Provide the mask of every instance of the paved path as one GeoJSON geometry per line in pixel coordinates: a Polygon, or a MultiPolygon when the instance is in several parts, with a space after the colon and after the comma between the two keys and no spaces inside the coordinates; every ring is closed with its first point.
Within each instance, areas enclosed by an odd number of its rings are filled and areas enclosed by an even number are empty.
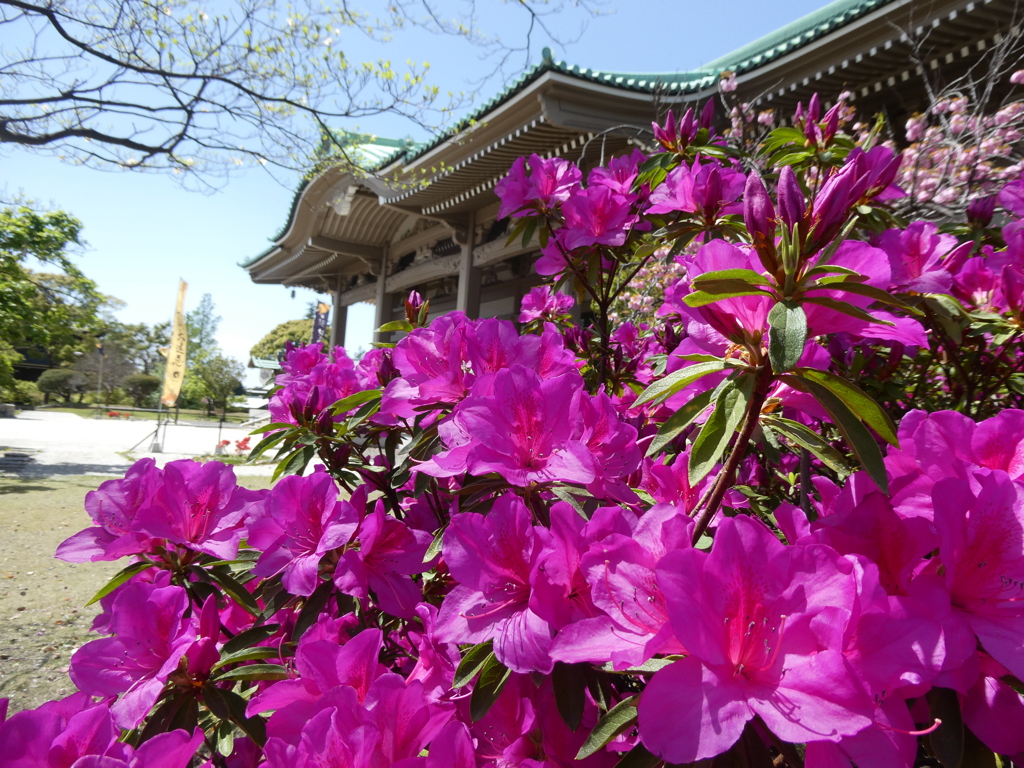
{"type": "MultiPolygon", "coordinates": [[[[202,426],[167,425],[166,432],[161,428],[162,453],[150,453],[155,421],[122,421],[86,418],[73,414],[40,410],[20,412],[15,419],[0,419],[0,448],[11,450],[23,449],[32,453],[33,459],[20,474],[33,476],[95,474],[120,476],[135,459],[150,455],[161,465],[171,460],[214,453],[218,439],[218,425],[202,426]]],[[[236,474],[270,475],[274,469],[270,464],[251,467],[235,466],[236,474]]],[[[239,440],[247,434],[248,430],[224,424],[221,439],[239,440]]]]}

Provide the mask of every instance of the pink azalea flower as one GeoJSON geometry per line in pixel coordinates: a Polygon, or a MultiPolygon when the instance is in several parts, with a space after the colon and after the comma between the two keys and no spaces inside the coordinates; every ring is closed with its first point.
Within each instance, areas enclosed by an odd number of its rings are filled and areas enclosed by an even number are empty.
{"type": "Polygon", "coordinates": [[[580,568],[590,586],[590,598],[602,614],[570,624],[559,632],[551,649],[552,658],[569,663],[610,661],[619,668],[641,664],[657,653],[683,652],[671,629],[665,593],[658,586],[655,571],[657,564],[669,552],[690,547],[693,523],[682,508],[667,504],[657,504],[642,516],[634,531],[616,529],[593,546],[580,560],[580,568]]]}
{"type": "Polygon", "coordinates": [[[942,579],[950,594],[953,610],[967,622],[988,654],[1018,677],[1024,677],[1024,648],[1019,640],[1024,633],[1024,487],[1014,482],[1001,470],[977,470],[968,483],[958,478],[946,478],[936,483],[933,491],[934,521],[940,537],[939,555],[930,570],[942,579]]]}
{"type": "Polygon", "coordinates": [[[518,672],[550,672],[554,665],[548,653],[554,629],[531,608],[531,575],[541,544],[532,525],[529,511],[518,497],[507,494],[496,499],[489,514],[464,513],[454,516],[445,534],[443,548],[444,561],[458,584],[444,600],[438,616],[435,635],[442,642],[477,643],[493,639],[495,656],[507,667],[518,672]]]}
{"type": "Polygon", "coordinates": [[[546,159],[534,154],[529,157],[530,179],[531,188],[525,193],[525,201],[536,201],[543,208],[550,208],[557,204],[568,200],[579,191],[582,174],[574,164],[559,157],[546,159]]]}
{"type": "Polygon", "coordinates": [[[657,567],[658,584],[665,593],[674,633],[690,655],[657,672],[644,691],[638,708],[641,739],[649,750],[670,762],[685,763],[715,756],[729,749],[739,738],[747,722],[757,715],[781,739],[792,742],[839,739],[870,726],[871,703],[837,648],[828,644],[848,623],[857,598],[851,565],[826,546],[783,546],[767,528],[748,517],[725,518],[718,527],[710,555],[692,548],[668,553],[657,567]]]}
{"type": "Polygon", "coordinates": [[[429,569],[431,565],[422,561],[433,537],[425,531],[410,528],[403,522],[385,513],[383,502],[377,501],[373,512],[363,519],[356,534],[360,547],[345,550],[335,571],[334,582],[343,593],[362,599],[368,598],[371,589],[380,608],[386,612],[402,618],[411,619],[415,617],[415,609],[422,598],[420,587],[409,577],[429,569]]]}
{"type": "Polygon", "coordinates": [[[913,222],[902,230],[887,230],[876,237],[873,242],[887,253],[892,270],[892,286],[897,289],[914,291],[920,293],[948,293],[952,285],[952,276],[943,262],[944,257],[957,246],[955,236],[938,234],[937,228],[932,222],[913,222]]]}
{"type": "Polygon", "coordinates": [[[444,404],[456,403],[464,397],[468,388],[463,364],[465,360],[465,339],[469,322],[462,312],[452,312],[433,320],[428,327],[415,329],[400,341],[393,350],[393,363],[400,375],[389,383],[382,394],[381,412],[373,419],[382,424],[394,424],[399,419],[412,420],[419,415],[417,409],[428,405],[438,407],[444,404]]]}
{"type": "Polygon", "coordinates": [[[77,693],[60,700],[50,701],[33,710],[19,712],[5,721],[0,716],[0,743],[4,749],[2,761],[5,768],[187,768],[203,741],[203,732],[197,728],[192,735],[181,729],[154,735],[136,749],[120,741],[121,729],[115,724],[108,706],[103,703],[95,704],[85,693],[77,693]]]}
{"type": "Polygon", "coordinates": [[[984,744],[997,753],[1008,755],[1018,755],[1024,752],[1024,698],[1002,680],[1010,674],[1008,669],[986,654],[979,652],[980,672],[977,682],[965,693],[959,696],[965,724],[984,744]]]}
{"type": "Polygon", "coordinates": [[[527,207],[526,195],[530,190],[531,184],[527,174],[525,157],[518,157],[509,170],[508,174],[495,185],[495,194],[500,198],[501,202],[497,218],[502,219],[510,215],[519,217],[529,215],[532,211],[523,209],[527,207]]]}
{"type": "Polygon", "coordinates": [[[632,194],[633,183],[637,176],[639,167],[648,158],[636,148],[630,154],[614,157],[609,160],[607,166],[599,166],[592,169],[588,176],[588,185],[601,185],[606,186],[614,192],[627,197],[632,194]]]}
{"type": "Polygon", "coordinates": [[[317,586],[320,561],[328,551],[340,547],[349,541],[359,524],[367,493],[366,486],[361,486],[353,495],[352,502],[338,500],[338,488],[333,479],[325,471],[318,471],[306,477],[290,476],[282,478],[266,496],[249,525],[249,544],[263,551],[253,570],[254,575],[266,577],[283,572],[283,584],[290,593],[296,595],[311,595],[317,586]]]}
{"type": "Polygon", "coordinates": [[[557,480],[590,484],[596,476],[593,456],[584,443],[572,436],[579,417],[582,383],[577,374],[542,380],[534,371],[518,364],[494,373],[493,394],[469,396],[457,409],[451,426],[440,434],[449,450],[418,466],[419,471],[435,476],[451,476],[466,471],[476,475],[497,472],[510,484],[520,486],[557,480]]]}
{"type": "Polygon", "coordinates": [[[68,538],[57,548],[56,557],[69,562],[116,560],[127,555],[144,553],[159,543],[137,528],[136,519],[139,510],[149,499],[162,480],[162,472],[157,468],[153,459],[146,458],[135,462],[127,471],[124,478],[105,481],[97,489],[86,494],[85,509],[96,524],[68,538]]]}
{"type": "Polygon", "coordinates": [[[159,587],[143,582],[131,582],[122,588],[113,602],[110,625],[115,636],[89,642],[77,650],[71,659],[70,676],[79,689],[91,695],[121,697],[110,707],[114,717],[120,727],[132,728],[141,723],[159,696],[169,675],[177,669],[179,662],[196,640],[196,631],[192,621],[183,617],[190,601],[183,588],[176,586],[159,587]]]}
{"type": "Polygon", "coordinates": [[[528,323],[538,319],[552,320],[570,311],[574,303],[574,299],[569,295],[561,293],[554,293],[549,285],[543,285],[531,289],[522,299],[519,323],[528,323]]]}
{"type": "Polygon", "coordinates": [[[556,707],[550,677],[538,686],[525,675],[513,674],[495,703],[481,720],[470,727],[477,744],[478,765],[484,768],[504,768],[509,765],[525,768],[566,768],[612,768],[620,757],[607,750],[602,750],[579,762],[575,757],[586,736],[597,722],[597,708],[588,697],[585,701],[581,726],[574,733],[566,726],[556,707]]]}
{"type": "Polygon", "coordinates": [[[620,246],[625,242],[630,226],[636,222],[636,216],[631,214],[631,200],[603,185],[596,185],[578,192],[563,203],[562,210],[565,220],[565,227],[561,234],[562,242],[566,250],[572,251],[580,248],[598,245],[620,246]]]}
{"type": "Polygon", "coordinates": [[[263,498],[265,492],[251,491],[238,486],[232,468],[219,462],[200,463],[189,460],[168,462],[163,469],[162,481],[147,504],[140,509],[136,518],[137,527],[152,536],[162,538],[190,549],[227,559],[234,557],[244,532],[242,521],[253,507],[263,498]]]}
{"type": "Polygon", "coordinates": [[[347,687],[353,691],[355,702],[363,702],[374,681],[388,671],[378,660],[383,643],[383,634],[377,629],[364,630],[342,644],[337,630],[332,631],[332,622],[322,619],[303,636],[296,651],[295,662],[298,678],[273,683],[251,699],[247,707],[248,717],[272,710],[277,712],[272,721],[270,733],[284,735],[301,730],[302,725],[324,696],[339,686],[347,687]]]}

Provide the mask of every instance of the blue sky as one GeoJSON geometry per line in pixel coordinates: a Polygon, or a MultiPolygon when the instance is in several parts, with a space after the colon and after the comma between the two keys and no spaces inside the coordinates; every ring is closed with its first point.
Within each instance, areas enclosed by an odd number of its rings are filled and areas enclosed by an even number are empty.
{"type": "MultiPolygon", "coordinates": [[[[253,285],[238,264],[262,251],[284,223],[298,178],[271,175],[258,167],[240,172],[211,194],[185,190],[171,175],[93,171],[16,148],[0,156],[0,185],[5,201],[19,193],[42,204],[65,209],[82,220],[88,246],[79,263],[101,290],[127,303],[116,315],[125,322],[158,322],[171,318],[179,276],[189,282],[186,309],[196,306],[204,293],[211,293],[222,320],[218,337],[223,350],[243,360],[251,345],[280,322],[301,317],[315,294],[300,288],[293,299],[289,288],[253,285]]],[[[824,5],[820,0],[789,0],[785,3],[721,0],[712,3],[687,0],[608,0],[601,15],[589,19],[579,41],[563,49],[552,45],[555,57],[590,68],[624,72],[669,72],[693,69],[824,5]]],[[[351,60],[383,53],[398,63],[408,59],[431,62],[431,81],[445,91],[468,90],[486,67],[476,50],[452,40],[419,33],[402,37],[382,48],[340,40],[351,60]]],[[[507,6],[494,0],[477,0],[480,28],[501,31],[512,42],[521,35],[507,6]]],[[[347,344],[351,351],[368,346],[372,331],[372,306],[360,304],[350,309],[347,344]]],[[[394,137],[426,138],[422,129],[395,117],[346,127],[394,137]]],[[[549,21],[570,37],[580,30],[580,13],[549,21]]],[[[489,82],[477,97],[484,101],[502,88],[501,82],[489,82]]]]}

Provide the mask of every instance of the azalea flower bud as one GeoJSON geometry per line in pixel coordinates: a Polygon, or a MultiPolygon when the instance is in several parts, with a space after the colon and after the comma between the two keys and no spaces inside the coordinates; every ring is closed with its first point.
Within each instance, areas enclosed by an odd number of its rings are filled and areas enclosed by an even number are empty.
{"type": "Polygon", "coordinates": [[[996,201],[996,196],[985,196],[987,197],[974,198],[969,202],[966,213],[968,220],[970,223],[983,228],[989,225],[993,217],[996,201]]]}
{"type": "Polygon", "coordinates": [[[775,250],[774,246],[776,213],[773,205],[761,178],[755,173],[751,173],[747,180],[744,192],[744,220],[755,248],[763,264],[774,271],[775,259],[775,250]]]}
{"type": "Polygon", "coordinates": [[[779,208],[779,220],[785,223],[790,229],[802,220],[806,209],[806,204],[802,191],[791,166],[785,166],[780,174],[777,190],[777,197],[779,208]]]}
{"type": "Polygon", "coordinates": [[[823,122],[824,124],[823,137],[826,142],[830,141],[834,137],[838,130],[840,113],[842,104],[838,103],[826,113],[823,122]]]}
{"type": "Polygon", "coordinates": [[[695,122],[693,109],[689,108],[683,116],[679,125],[679,136],[681,140],[689,143],[695,136],[697,128],[695,122]]]}
{"type": "Polygon", "coordinates": [[[713,126],[714,115],[715,111],[715,103],[713,99],[708,99],[703,108],[700,116],[699,127],[711,130],[713,126]]]}
{"type": "Polygon", "coordinates": [[[807,118],[808,122],[818,122],[821,108],[819,94],[814,93],[809,102],[807,112],[807,118]]]}

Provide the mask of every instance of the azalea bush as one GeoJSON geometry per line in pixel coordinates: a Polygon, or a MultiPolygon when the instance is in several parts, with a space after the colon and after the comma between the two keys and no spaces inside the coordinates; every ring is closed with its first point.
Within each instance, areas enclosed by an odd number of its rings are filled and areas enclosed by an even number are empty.
{"type": "Polygon", "coordinates": [[[97,637],[74,653],[69,673],[79,693],[9,717],[0,727],[4,766],[55,766],[475,768],[479,766],[833,766],[996,765],[1024,755],[1024,414],[1020,409],[1024,307],[1024,182],[1009,179],[964,222],[906,221],[895,214],[901,159],[890,147],[846,135],[814,104],[746,152],[713,132],[711,114],[674,116],[655,129],[659,152],[623,156],[586,171],[563,159],[521,158],[497,188],[513,237],[542,243],[536,270],[551,280],[524,297],[519,324],[452,313],[430,319],[429,302],[410,295],[405,319],[384,327],[405,336],[353,362],[342,349],[289,348],[269,407],[272,420],[250,456],[277,455],[276,485],[268,492],[245,491],[223,463],[141,461],[85,498],[95,525],[63,542],[56,556],[72,562],[126,559],[126,567],[98,595],[97,637]],[[624,291],[641,273],[665,279],[663,297],[641,323],[631,321],[624,291]]]}

